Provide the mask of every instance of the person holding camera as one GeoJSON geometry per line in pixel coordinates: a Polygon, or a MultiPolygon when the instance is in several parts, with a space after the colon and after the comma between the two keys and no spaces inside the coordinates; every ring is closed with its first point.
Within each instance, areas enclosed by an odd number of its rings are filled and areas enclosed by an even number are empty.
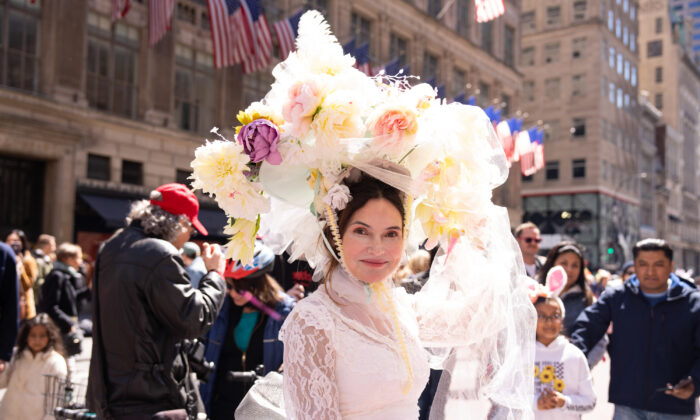
{"type": "Polygon", "coordinates": [[[93,343],[87,394],[88,407],[102,420],[181,419],[196,416],[195,390],[188,386],[187,361],[178,345],[183,339],[193,339],[205,334],[214,322],[224,300],[225,284],[221,274],[225,267],[225,260],[218,245],[204,245],[203,260],[208,272],[201,280],[197,289],[192,287],[178,250],[187,242],[195,229],[206,236],[207,231],[197,218],[199,207],[198,199],[184,184],[165,184],[151,192],[150,199],[134,202],[126,221],[128,226],[116,232],[99,250],[93,280],[93,343]]]}
{"type": "Polygon", "coordinates": [[[229,420],[234,418],[234,412],[252,384],[231,380],[229,372],[252,371],[262,364],[262,375],[281,368],[283,357],[283,343],[278,339],[279,331],[286,317],[292,310],[295,300],[286,294],[278,283],[269,273],[273,270],[275,254],[258,240],[255,244],[253,263],[244,266],[229,259],[224,275],[227,283],[228,297],[205,341],[206,345],[205,358],[215,364],[216,368],[207,382],[200,385],[200,392],[210,420],[229,420]]]}

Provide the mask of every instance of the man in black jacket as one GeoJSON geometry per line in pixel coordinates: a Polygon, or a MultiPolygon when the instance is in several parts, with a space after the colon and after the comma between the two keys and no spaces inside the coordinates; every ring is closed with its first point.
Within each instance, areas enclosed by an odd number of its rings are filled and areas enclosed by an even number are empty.
{"type": "Polygon", "coordinates": [[[173,374],[173,366],[178,355],[176,344],[183,339],[191,339],[204,335],[214,322],[225,297],[225,283],[222,277],[225,261],[218,245],[205,245],[203,259],[208,272],[201,280],[197,289],[192,287],[178,251],[190,237],[194,228],[206,236],[206,231],[197,218],[199,204],[194,194],[181,184],[166,184],[151,192],[151,201],[144,200],[133,203],[127,222],[128,226],[120,230],[104,244],[97,258],[93,287],[93,345],[88,388],[88,403],[101,419],[150,419],[154,414],[179,409],[175,418],[184,418],[188,395],[184,390],[184,378],[173,374]]]}
{"type": "Polygon", "coordinates": [[[4,371],[10,360],[18,331],[19,319],[19,291],[18,274],[16,265],[15,254],[9,246],[0,242],[0,372],[4,371]]]}

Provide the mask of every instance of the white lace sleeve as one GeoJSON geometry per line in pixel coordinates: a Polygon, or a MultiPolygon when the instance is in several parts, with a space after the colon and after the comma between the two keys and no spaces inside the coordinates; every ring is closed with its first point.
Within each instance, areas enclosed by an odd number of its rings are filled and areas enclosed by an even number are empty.
{"type": "Polygon", "coordinates": [[[290,420],[312,419],[327,420],[341,419],[339,408],[339,398],[335,373],[335,365],[336,355],[332,345],[333,339],[333,325],[328,314],[317,301],[314,305],[304,305],[305,301],[301,301],[288,317],[280,333],[280,339],[284,341],[284,379],[283,386],[286,412],[290,420]]]}

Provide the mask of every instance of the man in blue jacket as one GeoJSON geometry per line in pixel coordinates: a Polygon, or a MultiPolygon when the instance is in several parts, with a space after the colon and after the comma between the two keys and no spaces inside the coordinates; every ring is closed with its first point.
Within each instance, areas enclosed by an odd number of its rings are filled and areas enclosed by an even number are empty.
{"type": "Polygon", "coordinates": [[[615,405],[614,420],[643,419],[656,419],[693,420],[695,410],[694,398],[700,394],[700,296],[695,286],[673,275],[673,251],[665,241],[658,239],[644,239],[633,247],[634,262],[636,274],[622,285],[607,290],[596,303],[586,309],[579,317],[573,328],[572,342],[587,354],[602,337],[612,323],[612,332],[608,349],[611,361],[609,392],[609,401],[615,405]]]}

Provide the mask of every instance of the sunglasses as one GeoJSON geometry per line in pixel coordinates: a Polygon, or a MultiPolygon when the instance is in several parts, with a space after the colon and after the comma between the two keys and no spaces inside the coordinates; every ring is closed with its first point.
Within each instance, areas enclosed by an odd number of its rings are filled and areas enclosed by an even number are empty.
{"type": "Polygon", "coordinates": [[[538,245],[542,240],[542,238],[533,238],[527,237],[529,238],[523,238],[524,241],[529,244],[533,242],[537,243],[538,245]]]}
{"type": "Polygon", "coordinates": [[[538,314],[538,319],[539,319],[546,322],[547,321],[558,321],[562,319],[562,317],[560,314],[556,314],[551,316],[541,315],[538,314]]]}

